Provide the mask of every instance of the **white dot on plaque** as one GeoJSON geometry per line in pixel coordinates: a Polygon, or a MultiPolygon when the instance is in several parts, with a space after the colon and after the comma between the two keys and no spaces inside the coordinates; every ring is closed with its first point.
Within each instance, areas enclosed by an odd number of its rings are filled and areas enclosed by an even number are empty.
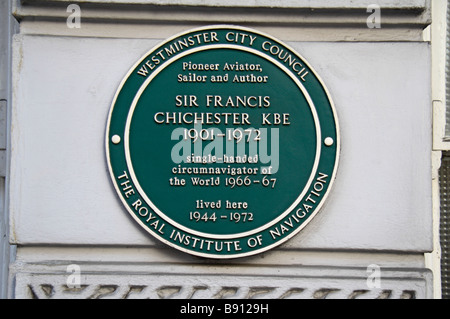
{"type": "Polygon", "coordinates": [[[121,137],[118,135],[114,135],[112,138],[112,143],[117,144],[119,144],[121,141],[121,137]]]}
{"type": "Polygon", "coordinates": [[[333,138],[329,137],[327,137],[324,142],[326,146],[330,147],[331,146],[335,143],[334,142],[333,138]]]}

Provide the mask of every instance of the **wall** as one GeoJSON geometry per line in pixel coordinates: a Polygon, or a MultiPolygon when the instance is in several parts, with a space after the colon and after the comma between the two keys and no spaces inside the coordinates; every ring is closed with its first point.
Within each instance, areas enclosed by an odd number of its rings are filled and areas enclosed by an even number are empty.
{"type": "Polygon", "coordinates": [[[13,102],[11,114],[10,182],[8,186],[11,244],[18,247],[15,261],[11,266],[10,296],[14,298],[121,298],[125,297],[178,298],[196,297],[277,298],[432,298],[432,276],[425,266],[424,254],[433,251],[431,171],[432,132],[430,43],[424,40],[423,31],[431,23],[431,5],[429,1],[381,1],[381,29],[369,29],[367,23],[369,1],[326,1],[319,5],[306,1],[271,2],[256,1],[258,8],[226,1],[204,3],[197,1],[85,1],[81,3],[81,28],[70,29],[67,24],[69,1],[18,1],[14,2],[14,15],[20,22],[20,31],[13,38],[13,102]],[[298,235],[279,248],[254,257],[222,262],[193,257],[173,250],[156,241],[133,222],[117,198],[107,171],[104,147],[104,136],[108,113],[116,90],[128,70],[150,49],[166,37],[194,27],[221,23],[244,25],[272,34],[295,48],[313,67],[322,78],[335,103],[340,123],[342,144],[339,170],[331,195],[319,215],[298,235]],[[381,272],[381,285],[372,286],[367,282],[378,268],[381,272]],[[69,284],[73,278],[81,279],[75,287],[69,284]]]}
{"type": "Polygon", "coordinates": [[[8,184],[7,166],[9,157],[7,151],[9,142],[8,111],[11,107],[11,37],[14,27],[14,20],[10,13],[11,10],[9,1],[0,2],[0,68],[1,72],[0,77],[0,284],[0,298],[6,298],[8,294],[8,269],[10,261],[10,257],[14,255],[14,252],[10,252],[11,248],[9,244],[9,213],[7,207],[6,185],[8,184]]]}

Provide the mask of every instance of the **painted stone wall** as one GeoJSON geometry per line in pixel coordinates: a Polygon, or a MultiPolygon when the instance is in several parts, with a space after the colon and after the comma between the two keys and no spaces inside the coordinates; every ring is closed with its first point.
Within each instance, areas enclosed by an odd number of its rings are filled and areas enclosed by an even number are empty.
{"type": "Polygon", "coordinates": [[[367,11],[369,2],[329,1],[312,11],[308,1],[284,2],[272,8],[264,1],[258,2],[260,8],[247,7],[236,10],[234,1],[206,4],[189,1],[170,6],[164,1],[124,1],[121,6],[109,1],[88,1],[79,6],[80,12],[67,10],[71,1],[15,2],[15,16],[20,22],[20,32],[13,38],[13,103],[11,113],[11,139],[9,181],[10,243],[18,246],[16,260],[11,266],[11,296],[18,298],[149,298],[259,298],[432,298],[432,277],[425,267],[424,253],[432,251],[431,150],[431,79],[430,44],[423,39],[423,31],[430,23],[430,2],[418,1],[385,1],[380,6],[381,25],[372,29],[367,20],[373,11],[367,11]],[[323,209],[303,231],[280,247],[258,256],[222,262],[194,257],[173,250],[155,240],[134,223],[118,198],[109,177],[106,161],[104,138],[109,110],[118,86],[130,68],[151,48],[173,34],[193,28],[217,23],[238,24],[251,27],[271,34],[286,42],[304,57],[322,78],[335,104],[340,124],[342,146],[339,168],[334,187],[323,209]]]}

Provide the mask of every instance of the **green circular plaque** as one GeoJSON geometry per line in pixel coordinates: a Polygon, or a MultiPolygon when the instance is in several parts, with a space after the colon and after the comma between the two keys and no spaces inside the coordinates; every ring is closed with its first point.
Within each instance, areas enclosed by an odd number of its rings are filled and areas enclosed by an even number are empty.
{"type": "Polygon", "coordinates": [[[340,141],[337,117],[333,104],[323,83],[305,60],[287,45],[269,36],[251,29],[233,26],[212,26],[186,32],[165,41],[153,49],[132,68],[120,86],[111,107],[106,134],[106,148],[110,174],[118,194],[129,213],[141,226],[159,240],[175,248],[194,255],[213,258],[233,258],[253,255],[275,247],[293,237],[319,212],[334,182],[339,157],[340,141]]]}

